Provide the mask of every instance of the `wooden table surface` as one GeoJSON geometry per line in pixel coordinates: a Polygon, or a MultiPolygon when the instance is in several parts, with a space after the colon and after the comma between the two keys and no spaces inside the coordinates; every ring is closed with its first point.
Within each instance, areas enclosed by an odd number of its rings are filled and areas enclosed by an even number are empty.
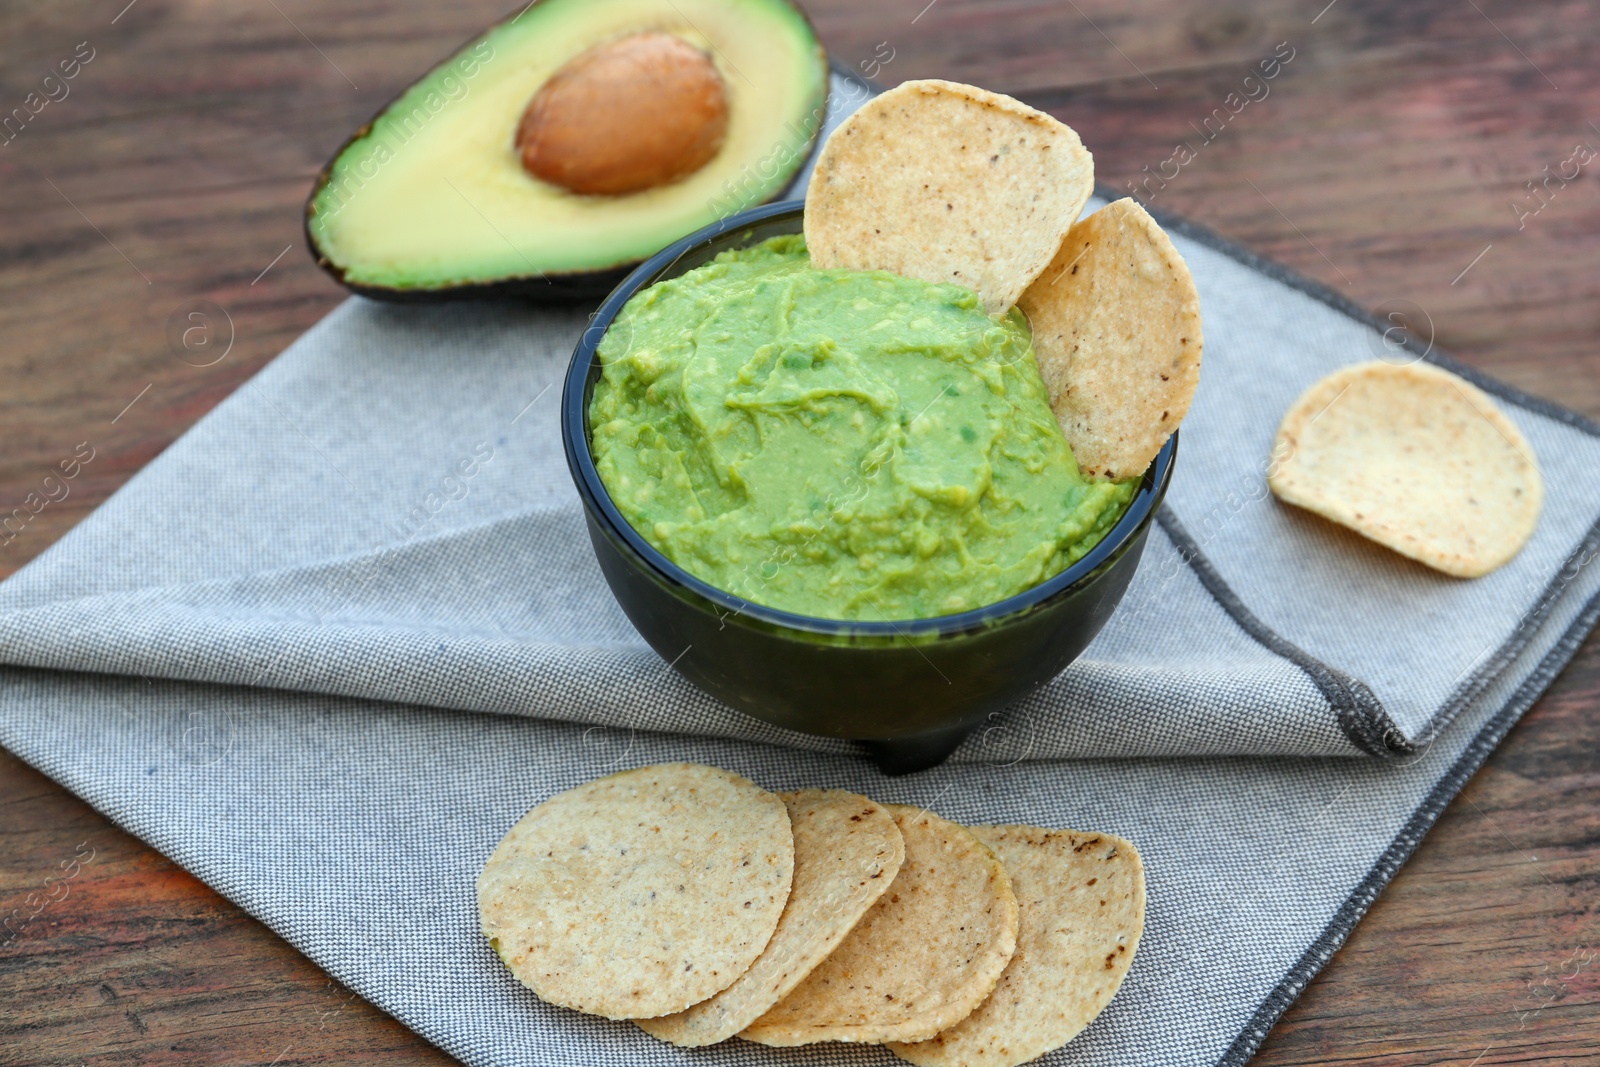
{"type": "MultiPolygon", "coordinates": [[[[1531,186],[1600,148],[1600,4],[1461,0],[1244,0],[1224,6],[1178,0],[808,0],[806,5],[834,56],[885,81],[945,76],[1013,94],[1070,122],[1095,154],[1101,179],[1120,189],[1162,168],[1182,141],[1195,153],[1151,198],[1330,285],[1362,306],[1397,313],[1444,348],[1516,385],[1600,418],[1600,195],[1596,161],[1531,193],[1531,186]],[[1208,139],[1199,131],[1262,57],[1290,55],[1264,98],[1249,103],[1208,139]]],[[[301,247],[300,205],[323,158],[397,89],[501,11],[502,0],[409,5],[400,0],[6,0],[0,7],[0,115],[22,105],[53,66],[78,57],[77,75],[0,150],[0,509],[22,505],[46,471],[86,442],[94,452],[66,499],[48,503],[0,552],[0,574],[36,556],[343,297],[301,247]],[[223,309],[214,365],[176,358],[168,323],[210,303],[223,309]]],[[[1459,797],[1353,936],[1270,1036],[1257,1062],[1473,1065],[1600,1062],[1600,643],[1592,640],[1459,797]]],[[[0,752],[0,914],[25,917],[0,947],[0,1062],[23,1064],[439,1064],[449,1059],[332,981],[258,923],[15,758],[0,752]],[[36,894],[65,861],[78,873],[50,900],[36,894]]]]}

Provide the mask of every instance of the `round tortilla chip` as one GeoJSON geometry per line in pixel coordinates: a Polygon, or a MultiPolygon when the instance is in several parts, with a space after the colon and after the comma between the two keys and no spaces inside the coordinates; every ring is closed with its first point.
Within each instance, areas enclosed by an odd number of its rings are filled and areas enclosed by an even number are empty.
{"type": "Polygon", "coordinates": [[[726,988],[756,960],[773,933],[790,891],[794,845],[784,802],[735,773],[692,763],[647,766],[592,781],[544,801],[512,827],[489,858],[477,884],[482,930],[515,976],[550,1003],[616,1019],[647,1017],[677,1012],[726,988]]]}
{"type": "Polygon", "coordinates": [[[648,1034],[684,1047],[709,1045],[736,1035],[781,1000],[831,953],[893,881],[905,858],[905,844],[892,816],[883,806],[856,794],[840,790],[810,789],[781,794],[788,809],[794,836],[794,878],[788,901],[772,938],[757,961],[727,989],[681,1013],[637,1022],[648,1034]]]}
{"type": "Polygon", "coordinates": [[[1081,470],[1088,476],[1119,480],[1138,476],[1146,469],[1185,416],[1198,385],[1203,343],[1198,296],[1187,266],[1159,225],[1133,200],[1124,197],[1073,226],[1049,266],[1018,300],[1032,327],[1034,352],[1054,411],[1081,470]]]}
{"type": "Polygon", "coordinates": [[[927,1041],[889,1046],[896,1055],[920,1067],[1015,1067],[1063,1046],[1086,1027],[1112,999],[1131,965],[1144,926],[1145,886],[1141,857],[1129,842],[1110,835],[1011,825],[972,827],[973,834],[994,850],[1009,873],[1021,909],[1017,949],[992,994],[970,1016],[927,1041]]]}
{"type": "Polygon", "coordinates": [[[1315,512],[1401,554],[1455,577],[1480,577],[1510,560],[1532,536],[1542,504],[1543,484],[1531,447],[1518,429],[1482,390],[1450,372],[1422,362],[1401,366],[1377,360],[1344,368],[1315,383],[1289,408],[1279,428],[1269,483],[1278,498],[1315,512]]]}
{"type": "Polygon", "coordinates": [[[1048,115],[1001,94],[941,80],[908,81],[865,104],[832,133],[821,150],[806,197],[804,230],[812,265],[820,269],[885,270],[926,281],[954,283],[976,291],[989,315],[1005,313],[1048,263],[1093,191],[1093,159],[1073,130],[1048,115]]]}
{"type": "Polygon", "coordinates": [[[925,1040],[966,1017],[988,996],[1015,950],[1018,907],[1006,871],[991,851],[965,828],[917,808],[887,804],[905,840],[905,862],[890,887],[835,950],[796,989],[742,1033],[745,1038],[768,1045],[789,1046],[825,1041],[873,1043],[925,1040]]]}

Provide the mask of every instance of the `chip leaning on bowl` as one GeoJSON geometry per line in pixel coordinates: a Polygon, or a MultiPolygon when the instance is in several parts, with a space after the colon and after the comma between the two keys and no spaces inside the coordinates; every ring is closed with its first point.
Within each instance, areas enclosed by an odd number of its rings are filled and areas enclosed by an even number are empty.
{"type": "Polygon", "coordinates": [[[1194,286],[1180,257],[1143,209],[1123,200],[1078,223],[1093,184],[1092,161],[1074,132],[1046,114],[974,87],[930,81],[904,83],[841,124],[823,148],[807,200],[805,232],[730,253],[636,294],[598,346],[603,371],[590,400],[591,448],[600,477],[626,520],[668,559],[713,585],[756,603],[808,616],[869,621],[928,618],[972,610],[1024,592],[1078,561],[1110,531],[1133,498],[1143,471],[1183,417],[1198,381],[1201,338],[1194,286]]]}

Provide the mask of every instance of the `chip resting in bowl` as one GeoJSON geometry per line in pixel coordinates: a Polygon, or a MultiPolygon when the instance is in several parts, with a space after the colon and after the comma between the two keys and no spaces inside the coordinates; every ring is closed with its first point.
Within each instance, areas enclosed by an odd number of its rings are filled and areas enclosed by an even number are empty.
{"type": "Polygon", "coordinates": [[[1269,484],[1280,499],[1319,514],[1401,554],[1452,576],[1479,577],[1508,562],[1532,536],[1542,504],[1543,482],[1531,447],[1520,431],[1480,388],[1437,366],[1420,362],[1401,366],[1375,360],[1341,369],[1315,383],[1288,409],[1279,428],[1269,484]]]}
{"type": "Polygon", "coordinates": [[[794,857],[793,837],[784,801],[738,775],[713,767],[685,763],[643,767],[591,781],[547,800],[530,811],[501,840],[477,881],[482,930],[515,976],[550,1003],[616,1019],[653,1017],[680,1011],[727,988],[757,960],[773,934],[790,892],[794,857]]]}
{"type": "Polygon", "coordinates": [[[1182,421],[1198,386],[1203,341],[1198,296],[1188,267],[1154,219],[1132,199],[1118,200],[1081,222],[1079,217],[1093,190],[1093,159],[1070,126],[1009,97],[950,81],[909,81],[871,101],[843,123],[824,144],[807,194],[804,229],[812,266],[820,269],[883,270],[921,280],[959,285],[976,292],[991,317],[1019,306],[1030,322],[1035,356],[1058,422],[1082,473],[1092,478],[1123,482],[1142,475],[1182,421]]]}
{"type": "Polygon", "coordinates": [[[1046,270],[1023,293],[1019,303],[1032,325],[1035,355],[1059,422],[1081,470],[1087,474],[1114,480],[1138,475],[1148,467],[1187,412],[1198,385],[1203,343],[1198,296],[1187,266],[1159,225],[1134,201],[1124,197],[1073,226],[1046,270]]]}
{"type": "Polygon", "coordinates": [[[908,81],[865,104],[830,136],[820,153],[806,198],[805,235],[813,266],[819,269],[883,270],[926,281],[955,283],[978,292],[989,315],[1002,314],[1046,267],[1093,191],[1093,161],[1074,131],[1052,117],[1011,98],[967,85],[937,80],[908,81]]]}

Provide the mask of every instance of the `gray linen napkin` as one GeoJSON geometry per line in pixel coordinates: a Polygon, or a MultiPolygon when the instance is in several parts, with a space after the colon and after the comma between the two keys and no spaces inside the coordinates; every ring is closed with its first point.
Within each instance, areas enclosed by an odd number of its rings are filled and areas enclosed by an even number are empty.
{"type": "MultiPolygon", "coordinates": [[[[1335,367],[1389,353],[1378,327],[1328,295],[1176,221],[1172,224],[1201,292],[1207,344],[1202,390],[1185,426],[1173,490],[1126,602],[1076,666],[973,736],[947,765],[910,778],[884,779],[849,744],[793,735],[755,723],[699,694],[647,648],[615,607],[594,563],[560,451],[555,394],[585,315],[493,303],[406,309],[352,299],[307,333],[0,593],[0,741],[256,915],[343,982],[469,1064],[889,1063],[889,1053],[866,1046],[771,1050],[738,1042],[689,1055],[618,1024],[548,1008],[512,980],[477,933],[472,881],[500,834],[534,802],[607,770],[678,758],[718,763],[774,789],[810,784],[851,788],[969,822],[1016,821],[1113,831],[1137,842],[1149,866],[1147,935],[1124,988],[1102,1018],[1050,1063],[1239,1064],[1352,928],[1449,799],[1571,655],[1597,618],[1600,430],[1580,418],[1481,379],[1532,442],[1548,482],[1537,535],[1508,567],[1472,583],[1443,578],[1274,501],[1263,478],[1277,417],[1304,386],[1335,367]]],[[[863,93],[841,80],[837,100],[857,104],[863,93]]]]}

